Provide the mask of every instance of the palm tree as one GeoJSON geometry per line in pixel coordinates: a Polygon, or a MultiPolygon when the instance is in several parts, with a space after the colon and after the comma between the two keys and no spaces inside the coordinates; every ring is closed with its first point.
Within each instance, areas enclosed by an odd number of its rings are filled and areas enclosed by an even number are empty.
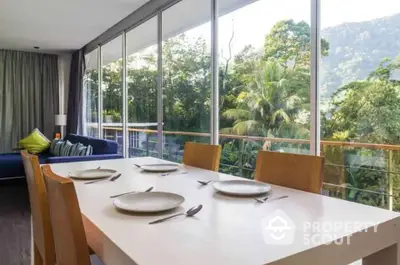
{"type": "Polygon", "coordinates": [[[304,103],[308,101],[301,97],[299,91],[301,84],[305,80],[309,80],[308,74],[291,68],[284,68],[278,62],[261,62],[259,70],[255,72],[246,88],[239,95],[237,99],[238,108],[226,110],[223,114],[224,117],[234,120],[233,127],[223,129],[224,132],[245,135],[270,136],[274,137],[294,131],[304,134],[308,134],[308,130],[301,124],[295,122],[302,109],[307,108],[304,103]]]}

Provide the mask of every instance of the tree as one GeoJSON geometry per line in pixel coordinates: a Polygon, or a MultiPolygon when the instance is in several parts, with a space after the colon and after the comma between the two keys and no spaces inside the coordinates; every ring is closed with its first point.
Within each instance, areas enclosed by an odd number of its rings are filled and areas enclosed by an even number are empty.
{"type": "Polygon", "coordinates": [[[292,123],[299,113],[304,100],[294,93],[290,92],[292,78],[298,74],[294,69],[284,68],[276,62],[261,62],[260,68],[255,72],[251,80],[244,91],[240,93],[237,99],[237,108],[226,110],[223,114],[224,117],[235,120],[232,128],[227,128],[224,130],[241,135],[259,135],[266,136],[268,135],[279,136],[280,132],[292,123]]]}
{"type": "Polygon", "coordinates": [[[365,80],[352,82],[340,88],[332,95],[330,114],[331,118],[326,123],[326,133],[325,137],[343,140],[355,140],[365,142],[396,144],[400,144],[400,138],[398,134],[400,130],[400,81],[391,79],[394,70],[400,69],[400,60],[394,61],[388,59],[384,59],[376,70],[371,73],[369,78],[365,80]]]}
{"type": "MultiPolygon", "coordinates": [[[[309,24],[304,21],[296,22],[291,19],[289,20],[283,20],[276,23],[271,30],[269,34],[265,37],[264,50],[264,60],[268,61],[275,60],[279,62],[284,67],[292,65],[293,68],[303,68],[310,69],[311,43],[311,30],[309,24]]],[[[324,56],[328,55],[329,44],[325,39],[321,39],[321,55],[324,56]]]]}
{"type": "Polygon", "coordinates": [[[192,131],[209,132],[210,99],[211,87],[211,57],[210,50],[204,38],[200,37],[194,41],[188,38],[185,34],[181,34],[164,42],[163,49],[163,87],[164,109],[164,129],[169,130],[192,131]]]}

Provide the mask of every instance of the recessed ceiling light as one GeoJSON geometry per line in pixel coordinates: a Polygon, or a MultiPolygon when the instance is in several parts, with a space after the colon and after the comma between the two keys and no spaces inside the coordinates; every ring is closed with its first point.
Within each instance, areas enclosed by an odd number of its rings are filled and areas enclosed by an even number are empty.
{"type": "Polygon", "coordinates": [[[39,49],[39,47],[38,46],[34,46],[34,49],[39,49]]]}

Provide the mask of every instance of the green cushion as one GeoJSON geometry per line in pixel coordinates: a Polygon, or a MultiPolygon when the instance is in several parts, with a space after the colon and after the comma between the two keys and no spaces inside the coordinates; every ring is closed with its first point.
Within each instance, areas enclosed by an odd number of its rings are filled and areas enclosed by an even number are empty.
{"type": "Polygon", "coordinates": [[[35,154],[37,154],[49,148],[50,144],[50,140],[48,139],[36,128],[25,138],[21,140],[20,139],[19,146],[25,149],[30,153],[35,154]]]}

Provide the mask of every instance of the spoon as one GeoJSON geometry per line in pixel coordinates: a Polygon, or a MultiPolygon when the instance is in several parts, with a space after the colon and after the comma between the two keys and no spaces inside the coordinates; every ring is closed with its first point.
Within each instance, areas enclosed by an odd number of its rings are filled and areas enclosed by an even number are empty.
{"type": "Polygon", "coordinates": [[[164,218],[154,221],[153,221],[148,224],[155,224],[160,223],[173,218],[179,216],[185,215],[185,217],[191,217],[198,213],[202,208],[203,207],[200,203],[200,205],[190,208],[189,210],[184,213],[180,213],[164,218]]]}

